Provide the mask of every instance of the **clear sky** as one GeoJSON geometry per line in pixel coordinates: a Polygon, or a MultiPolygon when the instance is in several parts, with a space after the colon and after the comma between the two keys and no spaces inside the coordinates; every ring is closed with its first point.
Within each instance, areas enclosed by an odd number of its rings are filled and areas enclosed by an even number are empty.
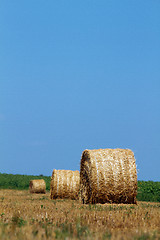
{"type": "Polygon", "coordinates": [[[160,35],[160,0],[153,0],[100,0],[83,0],[79,1],[71,0],[29,0],[25,1],[19,0],[1,0],[0,5],[0,173],[44,175],[50,176],[53,169],[64,169],[79,170],[82,151],[86,149],[111,148],[128,148],[134,151],[138,172],[138,180],[160,181],[160,35]]]}

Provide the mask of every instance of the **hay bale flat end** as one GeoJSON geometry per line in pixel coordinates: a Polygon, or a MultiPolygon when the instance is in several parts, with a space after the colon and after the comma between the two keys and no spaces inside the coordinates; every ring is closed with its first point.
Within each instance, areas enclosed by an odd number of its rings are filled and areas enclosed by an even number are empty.
{"type": "Polygon", "coordinates": [[[31,193],[41,193],[45,194],[46,192],[46,184],[44,180],[42,179],[36,179],[34,180],[30,180],[29,187],[30,194],[31,193]]]}

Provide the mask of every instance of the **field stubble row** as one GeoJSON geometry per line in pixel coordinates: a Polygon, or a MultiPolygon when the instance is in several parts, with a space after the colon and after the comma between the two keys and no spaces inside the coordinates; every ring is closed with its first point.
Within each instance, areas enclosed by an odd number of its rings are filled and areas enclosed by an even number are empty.
{"type": "Polygon", "coordinates": [[[106,204],[84,205],[78,201],[72,200],[51,200],[47,191],[47,194],[31,194],[25,190],[21,191],[15,190],[0,190],[0,239],[23,239],[27,240],[36,239],[160,239],[160,203],[154,203],[140,202],[136,205],[128,204],[129,205],[121,204],[106,204]]]}

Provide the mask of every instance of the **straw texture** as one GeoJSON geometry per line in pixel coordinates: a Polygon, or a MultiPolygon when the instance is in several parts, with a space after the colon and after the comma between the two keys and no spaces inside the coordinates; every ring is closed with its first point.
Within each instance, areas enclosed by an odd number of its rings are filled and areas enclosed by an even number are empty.
{"type": "Polygon", "coordinates": [[[137,174],[135,160],[134,155],[132,151],[128,149],[100,149],[96,150],[85,150],[82,154],[80,170],[80,194],[82,203],[108,203],[106,202],[115,203],[136,203],[137,187],[137,174]]]}
{"type": "Polygon", "coordinates": [[[29,186],[30,193],[46,193],[46,184],[44,180],[42,179],[38,179],[34,180],[31,180],[29,186]]]}
{"type": "Polygon", "coordinates": [[[50,194],[50,198],[53,199],[59,198],[61,199],[65,198],[74,199],[78,199],[79,195],[79,191],[80,177],[79,171],[63,170],[53,170],[52,177],[51,176],[50,194]]]}

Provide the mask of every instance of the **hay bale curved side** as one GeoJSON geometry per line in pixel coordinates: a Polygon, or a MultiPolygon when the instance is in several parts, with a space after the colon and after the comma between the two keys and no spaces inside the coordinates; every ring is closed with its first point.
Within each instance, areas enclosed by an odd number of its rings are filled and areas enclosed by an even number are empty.
{"type": "Polygon", "coordinates": [[[128,149],[99,149],[97,150],[85,150],[82,154],[80,170],[80,193],[81,199],[83,203],[107,203],[105,202],[114,203],[131,203],[136,204],[137,186],[137,174],[135,160],[134,155],[132,151],[128,149]]]}
{"type": "Polygon", "coordinates": [[[44,180],[42,179],[36,179],[34,180],[30,180],[29,189],[31,194],[32,193],[44,193],[45,195],[46,191],[46,184],[44,180]]]}
{"type": "Polygon", "coordinates": [[[59,198],[61,199],[66,198],[73,199],[77,199],[79,198],[79,194],[80,176],[79,171],[63,170],[56,170],[54,169],[52,174],[50,188],[50,197],[51,199],[55,199],[59,198]]]}

